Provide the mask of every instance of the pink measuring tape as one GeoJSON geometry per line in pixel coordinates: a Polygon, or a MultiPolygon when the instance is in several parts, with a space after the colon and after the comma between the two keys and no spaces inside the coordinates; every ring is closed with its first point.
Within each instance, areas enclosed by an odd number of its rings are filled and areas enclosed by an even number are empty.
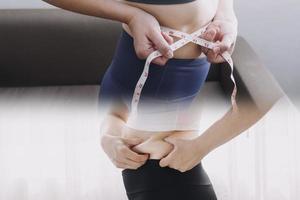
{"type": "MultiPolygon", "coordinates": [[[[194,32],[190,34],[179,31],[169,28],[162,26],[161,27],[161,31],[168,33],[170,35],[181,38],[181,39],[177,41],[170,45],[170,48],[174,51],[181,47],[190,42],[192,42],[201,46],[203,46],[209,49],[213,49],[215,47],[215,43],[199,38],[199,36],[203,34],[208,26],[209,24],[205,26],[194,32]]],[[[137,113],[137,108],[142,91],[144,85],[147,79],[149,71],[149,67],[152,60],[162,55],[158,50],[157,50],[153,52],[147,57],[143,71],[136,85],[131,103],[131,114],[136,115],[137,113]]],[[[237,111],[236,97],[237,89],[235,80],[233,74],[233,62],[230,54],[227,51],[221,54],[221,55],[226,61],[229,65],[231,69],[231,72],[230,77],[234,85],[234,87],[231,96],[231,102],[233,110],[233,111],[237,111]]]]}

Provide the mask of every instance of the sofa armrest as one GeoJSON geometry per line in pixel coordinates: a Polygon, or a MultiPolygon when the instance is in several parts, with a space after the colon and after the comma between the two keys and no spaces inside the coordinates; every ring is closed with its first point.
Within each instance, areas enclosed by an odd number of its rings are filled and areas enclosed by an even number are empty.
{"type": "Polygon", "coordinates": [[[39,86],[62,85],[82,85],[99,84],[106,68],[110,64],[121,30],[121,23],[114,21],[75,13],[61,9],[5,9],[0,11],[0,53],[1,57],[0,62],[0,86],[39,86]]]}

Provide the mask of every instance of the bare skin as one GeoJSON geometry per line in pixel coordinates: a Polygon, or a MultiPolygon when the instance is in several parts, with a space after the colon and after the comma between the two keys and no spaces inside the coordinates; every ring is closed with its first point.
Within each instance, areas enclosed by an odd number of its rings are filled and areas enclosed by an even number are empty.
{"type": "MultiPolygon", "coordinates": [[[[169,58],[195,58],[202,57],[204,52],[209,61],[217,63],[225,61],[218,55],[226,50],[232,53],[237,33],[237,21],[233,9],[233,0],[198,0],[184,4],[162,5],[145,4],[132,2],[107,0],[47,0],[47,2],[59,7],[76,12],[119,21],[122,22],[122,27],[133,37],[135,50],[139,58],[144,59],[155,50],[159,50],[163,55],[155,59],[152,62],[163,66],[169,58]],[[201,37],[219,44],[212,50],[190,43],[174,52],[170,52],[169,45],[178,40],[160,32],[160,25],[190,33],[200,28],[211,21],[212,23],[201,37]]],[[[203,157],[214,149],[228,141],[250,127],[257,121],[270,109],[272,102],[265,109],[260,110],[250,103],[237,102],[240,109],[239,113],[234,113],[230,110],[223,118],[219,120],[210,127],[200,136],[198,132],[189,130],[183,131],[172,130],[167,132],[160,132],[158,133],[134,130],[126,127],[126,123],[128,116],[128,108],[120,102],[115,104],[105,118],[101,127],[101,146],[116,167],[124,169],[136,169],[143,165],[147,159],[160,159],[160,166],[164,167],[168,166],[183,172],[189,170],[201,161],[203,157]]]]}
{"type": "MultiPolygon", "coordinates": [[[[187,33],[191,33],[197,30],[211,21],[215,15],[217,10],[218,4],[218,0],[206,1],[208,0],[199,0],[187,3],[182,4],[164,5],[160,5],[139,3],[121,0],[126,4],[137,7],[149,13],[156,18],[160,25],[172,28],[187,33]]],[[[193,58],[202,57],[206,56],[202,52],[200,46],[193,43],[188,43],[188,44],[177,50],[173,53],[175,58],[193,58]]],[[[136,34],[131,32],[131,27],[124,23],[122,23],[124,30],[134,37],[136,34]]],[[[175,36],[173,39],[174,42],[178,40],[175,36]]],[[[139,40],[138,36],[136,39],[139,40]]]]}

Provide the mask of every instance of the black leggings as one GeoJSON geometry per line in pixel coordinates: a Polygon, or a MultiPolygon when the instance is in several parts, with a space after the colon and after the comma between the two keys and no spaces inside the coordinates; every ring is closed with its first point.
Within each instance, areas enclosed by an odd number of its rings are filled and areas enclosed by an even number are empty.
{"type": "Polygon", "coordinates": [[[126,191],[127,196],[129,200],[216,200],[217,198],[210,180],[202,166],[202,164],[200,163],[190,170],[185,172],[181,172],[172,168],[168,167],[159,167],[159,160],[155,159],[148,159],[145,164],[136,170],[130,169],[126,169],[122,170],[123,181],[126,191]]]}

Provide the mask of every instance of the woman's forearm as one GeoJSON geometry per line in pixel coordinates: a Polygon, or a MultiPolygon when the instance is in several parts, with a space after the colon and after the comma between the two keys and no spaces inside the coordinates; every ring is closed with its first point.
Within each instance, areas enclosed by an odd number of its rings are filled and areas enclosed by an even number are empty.
{"type": "Polygon", "coordinates": [[[262,112],[252,103],[249,102],[239,103],[239,112],[233,112],[230,109],[222,118],[217,121],[211,126],[201,135],[197,138],[196,138],[200,151],[205,155],[221,145],[227,142],[233,138],[237,136],[257,122],[267,111],[262,112]]]}
{"type": "Polygon", "coordinates": [[[225,20],[230,21],[237,24],[237,19],[234,11],[233,0],[219,0],[219,2],[216,14],[214,18],[214,20],[225,20]]]}
{"type": "Polygon", "coordinates": [[[132,16],[137,12],[144,12],[144,11],[140,9],[126,4],[115,0],[42,0],[57,7],[67,10],[87,15],[99,17],[118,21],[124,23],[128,24],[132,16]]]}
{"type": "Polygon", "coordinates": [[[126,106],[125,106],[121,104],[114,104],[114,105],[110,107],[103,120],[101,124],[101,128],[100,131],[101,135],[121,136],[125,126],[128,116],[128,112],[126,106]]]}
{"type": "Polygon", "coordinates": [[[112,114],[108,114],[103,121],[101,125],[101,131],[100,129],[101,135],[107,134],[106,135],[118,136],[121,136],[123,129],[123,128],[125,125],[125,121],[120,118],[117,116],[112,114]]]}

